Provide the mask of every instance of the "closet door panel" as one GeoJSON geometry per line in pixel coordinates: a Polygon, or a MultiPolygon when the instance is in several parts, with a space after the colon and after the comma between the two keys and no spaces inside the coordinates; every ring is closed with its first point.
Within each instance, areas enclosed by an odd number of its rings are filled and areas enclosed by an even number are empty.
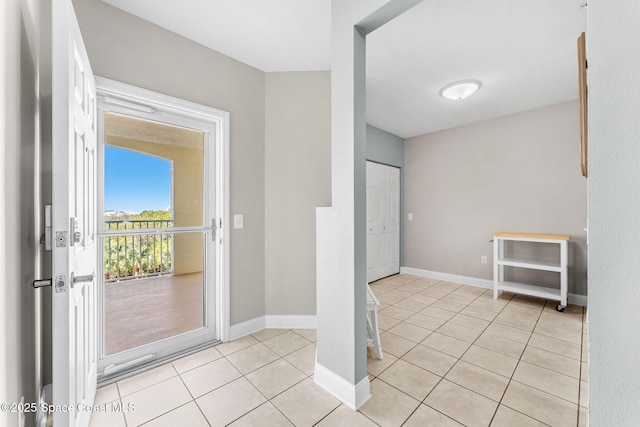
{"type": "Polygon", "coordinates": [[[399,273],[399,200],[400,192],[399,169],[393,167],[367,162],[367,278],[369,282],[394,274],[399,273]]]}
{"type": "Polygon", "coordinates": [[[379,258],[379,243],[377,219],[377,212],[378,200],[376,174],[375,165],[368,162],[366,170],[367,190],[366,188],[367,223],[367,282],[376,281],[380,277],[378,272],[379,258]]]}
{"type": "Polygon", "coordinates": [[[389,215],[387,223],[389,237],[388,246],[388,275],[399,273],[400,269],[399,256],[400,228],[399,224],[400,206],[400,178],[399,169],[395,168],[389,168],[387,178],[388,197],[387,204],[389,211],[389,215]]]}

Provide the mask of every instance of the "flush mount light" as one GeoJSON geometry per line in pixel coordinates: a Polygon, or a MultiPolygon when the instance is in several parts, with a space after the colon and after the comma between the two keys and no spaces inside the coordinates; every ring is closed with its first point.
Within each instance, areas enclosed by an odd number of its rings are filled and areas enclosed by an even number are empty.
{"type": "Polygon", "coordinates": [[[450,84],[441,89],[440,94],[445,98],[452,100],[462,100],[472,95],[478,90],[480,86],[480,82],[476,80],[462,80],[450,84]]]}

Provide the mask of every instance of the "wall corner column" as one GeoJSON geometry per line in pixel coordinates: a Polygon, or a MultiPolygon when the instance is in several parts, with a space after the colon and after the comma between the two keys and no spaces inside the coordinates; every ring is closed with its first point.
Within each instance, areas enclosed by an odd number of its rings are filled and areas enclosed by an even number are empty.
{"type": "Polygon", "coordinates": [[[332,0],[332,72],[331,76],[332,152],[332,207],[318,208],[316,213],[317,311],[318,325],[315,382],[355,411],[371,397],[367,372],[366,317],[366,111],[365,41],[368,34],[423,0],[332,0]]]}

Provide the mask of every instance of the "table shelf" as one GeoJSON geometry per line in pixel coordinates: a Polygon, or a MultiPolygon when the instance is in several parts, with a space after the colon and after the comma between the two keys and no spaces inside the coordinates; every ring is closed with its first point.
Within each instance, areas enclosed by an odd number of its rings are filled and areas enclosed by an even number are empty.
{"type": "Polygon", "coordinates": [[[542,262],[510,258],[498,259],[498,264],[506,266],[524,268],[556,272],[561,272],[562,266],[560,263],[542,262]]]}
{"type": "Polygon", "coordinates": [[[504,291],[559,301],[558,311],[563,311],[567,304],[568,272],[568,242],[571,236],[565,235],[520,233],[510,232],[497,232],[493,234],[494,240],[494,278],[493,283],[494,299],[497,299],[499,292],[504,291]],[[560,248],[559,262],[544,262],[505,257],[504,241],[514,241],[558,244],[560,248]],[[560,273],[560,288],[551,288],[529,284],[509,282],[504,280],[504,267],[533,269],[560,273]]]}

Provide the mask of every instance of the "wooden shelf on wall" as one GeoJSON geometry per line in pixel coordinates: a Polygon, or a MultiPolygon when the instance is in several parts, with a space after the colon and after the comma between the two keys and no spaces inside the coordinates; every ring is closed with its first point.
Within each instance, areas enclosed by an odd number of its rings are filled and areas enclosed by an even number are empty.
{"type": "Polygon", "coordinates": [[[584,177],[588,177],[588,114],[587,91],[587,70],[586,47],[586,37],[584,32],[577,38],[578,64],[579,103],[580,113],[580,134],[581,138],[580,151],[580,156],[581,172],[584,177]]]}

